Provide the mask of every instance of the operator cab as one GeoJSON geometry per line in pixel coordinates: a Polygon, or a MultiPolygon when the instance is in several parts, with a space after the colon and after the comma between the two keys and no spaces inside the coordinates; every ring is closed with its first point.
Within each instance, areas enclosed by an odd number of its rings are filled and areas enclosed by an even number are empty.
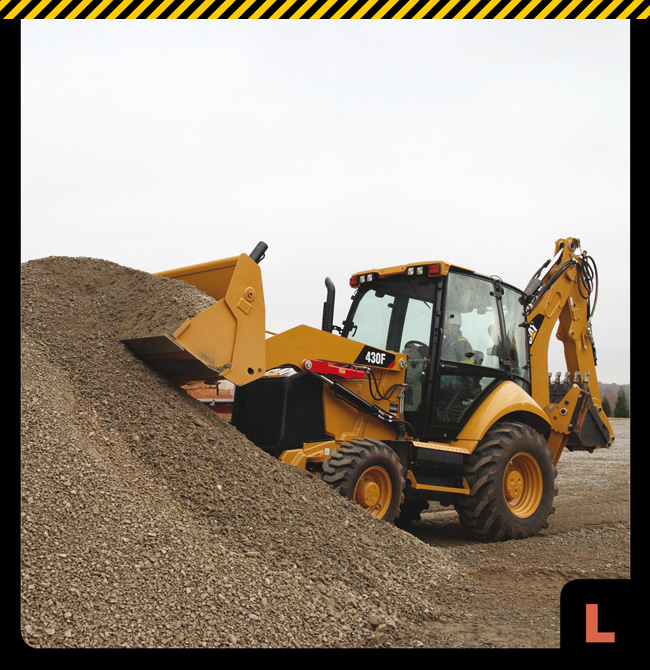
{"type": "Polygon", "coordinates": [[[405,418],[414,428],[420,440],[454,439],[484,396],[505,379],[513,380],[530,394],[529,354],[524,309],[520,300],[522,292],[501,282],[498,278],[481,276],[471,271],[441,263],[429,263],[416,266],[355,274],[349,283],[357,289],[348,317],[343,326],[342,336],[384,350],[406,353],[408,360],[406,376],[405,418]]]}

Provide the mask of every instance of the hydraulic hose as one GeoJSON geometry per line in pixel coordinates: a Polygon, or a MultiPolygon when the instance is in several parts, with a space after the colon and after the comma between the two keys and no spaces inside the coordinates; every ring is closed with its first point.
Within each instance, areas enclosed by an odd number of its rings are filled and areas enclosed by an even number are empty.
{"type": "Polygon", "coordinates": [[[598,286],[598,281],[597,268],[593,258],[584,251],[581,256],[577,258],[570,258],[561,265],[546,283],[540,288],[538,293],[530,296],[530,303],[531,307],[541,299],[541,298],[558,280],[570,267],[576,267],[578,275],[578,287],[581,297],[587,300],[588,316],[590,319],[594,312],[597,300],[598,286]],[[593,308],[590,304],[590,297],[593,292],[593,308]]]}

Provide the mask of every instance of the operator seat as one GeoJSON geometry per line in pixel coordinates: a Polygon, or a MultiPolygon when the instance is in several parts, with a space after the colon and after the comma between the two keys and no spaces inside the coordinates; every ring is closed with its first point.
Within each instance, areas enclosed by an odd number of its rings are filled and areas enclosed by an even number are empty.
{"type": "Polygon", "coordinates": [[[408,359],[405,377],[405,381],[408,386],[406,390],[405,401],[405,411],[416,411],[420,408],[423,392],[422,382],[428,356],[428,347],[414,341],[408,341],[405,345],[402,353],[406,354],[408,359]]]}

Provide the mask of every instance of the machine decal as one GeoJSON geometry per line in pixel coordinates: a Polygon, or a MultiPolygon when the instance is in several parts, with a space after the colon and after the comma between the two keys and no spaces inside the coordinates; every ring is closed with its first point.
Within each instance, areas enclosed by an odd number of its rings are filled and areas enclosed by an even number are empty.
{"type": "Polygon", "coordinates": [[[529,347],[533,345],[536,335],[539,330],[544,319],[544,314],[538,313],[529,324],[528,329],[529,347]]]}
{"type": "Polygon", "coordinates": [[[354,364],[363,365],[368,365],[385,368],[392,368],[395,362],[395,355],[391,353],[368,346],[364,346],[364,347],[356,359],[354,364]]]}

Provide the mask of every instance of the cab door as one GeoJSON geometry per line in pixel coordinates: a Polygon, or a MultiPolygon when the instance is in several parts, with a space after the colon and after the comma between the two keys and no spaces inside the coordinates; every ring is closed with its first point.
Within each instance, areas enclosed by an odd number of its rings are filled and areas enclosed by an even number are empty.
{"type": "Polygon", "coordinates": [[[427,439],[454,439],[483,397],[504,379],[512,379],[529,391],[526,330],[520,326],[525,320],[523,307],[518,300],[520,293],[510,287],[504,287],[499,280],[474,274],[451,271],[446,278],[442,311],[437,324],[438,340],[437,357],[428,381],[427,439]]]}
{"type": "Polygon", "coordinates": [[[405,372],[404,405],[404,417],[419,438],[423,435],[425,425],[424,420],[427,404],[428,382],[434,349],[431,342],[434,316],[439,309],[439,279],[431,279],[426,276],[404,276],[400,275],[375,281],[359,289],[344,327],[343,336],[383,350],[405,353],[407,357],[407,367],[405,372]]]}

